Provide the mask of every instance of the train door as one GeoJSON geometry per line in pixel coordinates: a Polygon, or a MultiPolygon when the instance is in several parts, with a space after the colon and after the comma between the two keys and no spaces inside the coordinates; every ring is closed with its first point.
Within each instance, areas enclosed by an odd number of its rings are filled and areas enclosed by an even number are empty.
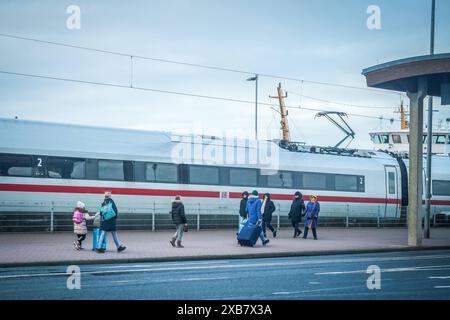
{"type": "Polygon", "coordinates": [[[398,187],[398,178],[397,168],[394,166],[385,166],[385,178],[386,196],[385,213],[385,217],[397,217],[398,211],[398,201],[399,197],[398,196],[399,192],[398,187]]]}

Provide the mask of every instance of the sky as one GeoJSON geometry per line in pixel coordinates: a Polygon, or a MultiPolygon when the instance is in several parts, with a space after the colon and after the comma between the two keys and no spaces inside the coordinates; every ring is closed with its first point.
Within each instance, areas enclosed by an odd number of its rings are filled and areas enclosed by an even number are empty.
{"type": "MultiPolygon", "coordinates": [[[[361,74],[362,69],[384,62],[429,53],[431,0],[367,0],[325,1],[282,0],[278,1],[248,0],[76,1],[4,1],[0,1],[0,33],[155,58],[244,70],[254,73],[279,75],[300,79],[366,88],[365,78],[361,74]],[[371,4],[380,7],[381,27],[378,31],[367,28],[367,9],[371,4]],[[70,15],[66,11],[71,4],[80,7],[80,29],[68,29],[66,22],[70,15]]],[[[254,132],[255,104],[210,99],[140,90],[25,77],[0,73],[0,117],[103,126],[182,132],[199,132],[218,135],[248,135],[254,132]]],[[[336,144],[345,135],[324,118],[315,118],[316,112],[304,108],[347,112],[346,120],[357,135],[348,147],[359,148],[372,148],[368,132],[378,129],[399,128],[399,123],[376,119],[400,118],[393,112],[406,97],[397,93],[317,84],[305,81],[296,81],[260,76],[258,84],[258,125],[260,138],[279,138],[279,114],[264,103],[278,103],[268,95],[275,95],[279,82],[288,93],[289,121],[292,140],[327,146],[336,144]],[[372,116],[377,118],[364,118],[356,115],[372,116]]],[[[0,71],[32,74],[130,86],[131,64],[129,57],[89,51],[9,38],[0,36],[0,71]]],[[[133,86],[200,95],[222,97],[253,102],[255,98],[255,82],[245,81],[250,75],[133,58],[132,70],[133,86]]],[[[436,0],[436,26],[435,53],[450,52],[450,0],[436,0]]],[[[446,119],[450,117],[450,106],[440,106],[440,99],[435,99],[434,121],[446,127],[446,119]]]]}

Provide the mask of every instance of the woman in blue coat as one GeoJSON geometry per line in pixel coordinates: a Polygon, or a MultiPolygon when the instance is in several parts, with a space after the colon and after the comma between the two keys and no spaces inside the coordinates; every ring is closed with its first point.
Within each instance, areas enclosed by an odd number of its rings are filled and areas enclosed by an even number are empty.
{"type": "Polygon", "coordinates": [[[102,217],[100,227],[101,231],[99,239],[97,246],[96,252],[100,253],[104,253],[106,251],[101,246],[105,238],[107,232],[111,232],[118,251],[119,252],[125,251],[126,247],[120,244],[117,233],[116,223],[118,212],[116,205],[112,198],[111,199],[112,195],[110,191],[105,191],[105,198],[101,205],[102,208],[107,206],[111,203],[111,207],[114,212],[114,217],[107,219],[105,219],[104,214],[101,209],[101,215],[102,217]]]}
{"type": "MultiPolygon", "coordinates": [[[[259,199],[258,192],[254,190],[247,201],[246,210],[248,213],[248,223],[252,225],[261,224],[263,218],[261,210],[262,204],[261,200],[259,199]]],[[[263,245],[267,245],[269,243],[269,239],[264,238],[264,234],[262,230],[259,236],[263,245]]]]}
{"type": "Polygon", "coordinates": [[[316,232],[318,216],[320,211],[320,204],[317,199],[317,196],[313,194],[313,195],[310,196],[310,200],[307,205],[306,207],[305,214],[306,219],[305,220],[305,226],[303,239],[306,239],[308,234],[308,229],[312,229],[314,239],[317,240],[317,232],[316,232]]]}

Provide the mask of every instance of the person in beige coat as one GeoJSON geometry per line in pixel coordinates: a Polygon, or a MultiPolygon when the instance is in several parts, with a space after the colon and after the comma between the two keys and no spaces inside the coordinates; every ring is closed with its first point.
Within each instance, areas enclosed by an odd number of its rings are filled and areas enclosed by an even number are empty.
{"type": "Polygon", "coordinates": [[[93,220],[96,216],[91,216],[85,208],[85,204],[79,200],[73,214],[74,232],[76,236],[76,241],[75,239],[74,245],[76,250],[82,250],[82,242],[86,239],[86,235],[88,231],[86,221],[93,220]]]}

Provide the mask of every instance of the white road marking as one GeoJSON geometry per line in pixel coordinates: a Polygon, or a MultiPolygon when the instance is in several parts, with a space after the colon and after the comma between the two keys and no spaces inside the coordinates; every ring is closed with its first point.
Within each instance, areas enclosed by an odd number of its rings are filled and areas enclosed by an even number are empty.
{"type": "Polygon", "coordinates": [[[182,282],[203,281],[224,280],[231,279],[228,277],[211,277],[207,278],[195,277],[194,278],[190,278],[180,279],[176,278],[176,279],[153,280],[144,280],[140,279],[132,280],[117,280],[111,282],[113,283],[138,283],[142,284],[147,283],[161,283],[182,282]]]}
{"type": "Polygon", "coordinates": [[[429,276],[431,277],[427,277],[430,279],[450,279],[450,276],[429,276]]]}
{"type": "MultiPolygon", "coordinates": [[[[397,272],[418,271],[429,271],[446,270],[450,269],[450,265],[439,265],[435,266],[429,266],[413,267],[391,268],[381,269],[381,272],[397,272]]],[[[357,270],[341,271],[325,272],[315,273],[315,275],[333,275],[348,274],[367,273],[367,272],[366,268],[362,270],[357,270]]]]}
{"type": "MultiPolygon", "coordinates": [[[[360,262],[368,262],[375,261],[379,262],[384,261],[419,260],[426,259],[439,259],[450,258],[450,255],[437,255],[433,256],[411,256],[403,257],[369,258],[343,259],[327,260],[284,262],[260,262],[253,263],[216,265],[196,266],[168,267],[146,268],[136,269],[114,270],[92,271],[82,271],[82,274],[86,275],[111,274],[121,273],[144,272],[173,271],[190,270],[224,269],[230,268],[231,269],[243,268],[260,267],[295,266],[309,264],[349,263],[360,262]]],[[[26,278],[35,277],[66,276],[69,274],[63,272],[58,272],[54,273],[21,274],[5,275],[0,275],[0,279],[26,278]]],[[[333,272],[315,273],[318,275],[334,274],[357,273],[366,273],[365,268],[364,270],[333,272]]],[[[438,267],[450,267],[447,265],[443,266],[435,266],[438,267]]]]}
{"type": "Polygon", "coordinates": [[[434,286],[434,288],[439,289],[443,289],[450,288],[450,286],[434,286]]]}
{"type": "Polygon", "coordinates": [[[190,262],[182,263],[169,263],[171,262],[165,263],[164,262],[158,263],[137,264],[135,265],[121,265],[101,266],[98,268],[103,269],[110,269],[129,268],[142,268],[146,267],[162,265],[171,266],[186,266],[195,265],[216,264],[222,264],[231,263],[228,261],[204,261],[194,262],[188,261],[190,262]]]}
{"type": "Polygon", "coordinates": [[[319,282],[309,282],[309,284],[313,284],[314,285],[319,284],[319,282]]]}
{"type": "Polygon", "coordinates": [[[300,291],[284,292],[275,292],[271,294],[274,295],[288,295],[292,294],[311,293],[315,292],[332,291],[348,289],[352,289],[361,288],[361,286],[359,285],[357,286],[338,287],[324,288],[318,289],[304,290],[300,291]]]}

